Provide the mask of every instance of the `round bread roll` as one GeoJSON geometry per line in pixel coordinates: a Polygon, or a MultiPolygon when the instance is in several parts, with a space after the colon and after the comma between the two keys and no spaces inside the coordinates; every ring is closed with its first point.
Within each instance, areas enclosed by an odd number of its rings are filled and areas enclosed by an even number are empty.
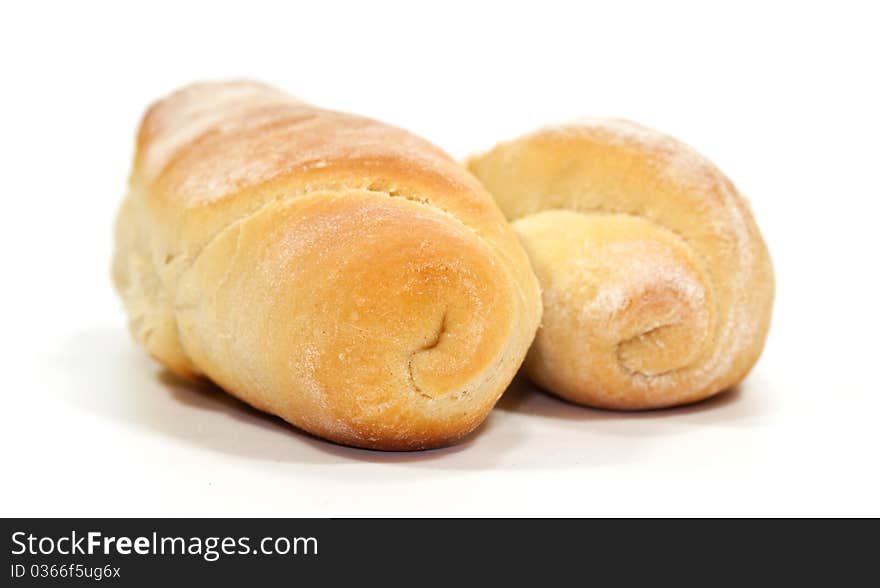
{"type": "Polygon", "coordinates": [[[729,388],[745,378],[761,353],[769,326],[774,292],[774,277],[768,252],[748,206],[733,185],[711,162],[677,140],[625,120],[599,120],[545,129],[503,144],[469,161],[469,167],[494,196],[526,248],[543,289],[544,314],[540,330],[526,360],[526,372],[538,385],[572,402],[611,409],[650,409],[695,402],[729,388]]]}
{"type": "Polygon", "coordinates": [[[479,426],[520,367],[540,318],[540,292],[526,255],[500,211],[478,181],[442,151],[408,132],[362,117],[318,109],[260,83],[236,82],[192,85],[150,107],[140,129],[129,192],[118,217],[113,274],[135,336],[153,357],[181,376],[207,378],[254,407],[276,415],[313,434],[342,444],[388,450],[413,450],[447,445],[479,426]]]}

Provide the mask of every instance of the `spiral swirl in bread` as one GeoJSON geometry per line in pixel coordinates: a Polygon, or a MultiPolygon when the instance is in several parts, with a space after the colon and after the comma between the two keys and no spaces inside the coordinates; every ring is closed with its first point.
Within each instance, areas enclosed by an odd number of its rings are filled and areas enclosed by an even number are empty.
{"type": "Polygon", "coordinates": [[[637,409],[665,407],[700,400],[734,385],[745,377],[760,355],[769,326],[775,281],[768,253],[748,205],[731,183],[712,163],[681,142],[631,122],[614,120],[596,120],[545,129],[502,144],[468,162],[471,170],[492,193],[525,246],[543,289],[544,314],[541,327],[526,360],[527,373],[537,384],[570,401],[604,408],[637,409]]]}

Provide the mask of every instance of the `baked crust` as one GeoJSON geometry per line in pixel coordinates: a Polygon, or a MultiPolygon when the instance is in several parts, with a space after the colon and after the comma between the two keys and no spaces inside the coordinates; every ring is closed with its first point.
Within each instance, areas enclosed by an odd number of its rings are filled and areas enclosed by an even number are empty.
{"type": "Polygon", "coordinates": [[[479,426],[515,374],[533,338],[540,316],[540,293],[527,258],[510,227],[484,188],[461,166],[433,145],[403,130],[362,117],[319,109],[257,82],[232,82],[190,85],[150,107],[141,125],[128,195],[118,216],[113,276],[131,319],[132,333],[153,357],[181,376],[210,378],[231,394],[316,435],[347,445],[388,450],[421,449],[449,444],[479,426]]]}
{"type": "Polygon", "coordinates": [[[733,185],[710,161],[675,139],[625,120],[594,120],[542,130],[502,144],[469,161],[469,167],[494,196],[526,248],[543,289],[544,314],[541,327],[526,362],[527,373],[537,384],[572,402],[613,409],[658,408],[697,401],[731,387],[744,378],[760,356],[769,326],[774,292],[774,276],[768,252],[748,205],[733,185]]]}

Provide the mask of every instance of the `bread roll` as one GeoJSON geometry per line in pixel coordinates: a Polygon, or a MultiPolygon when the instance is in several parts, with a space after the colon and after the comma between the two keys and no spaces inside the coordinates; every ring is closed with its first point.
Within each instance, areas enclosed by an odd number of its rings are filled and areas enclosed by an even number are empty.
{"type": "Polygon", "coordinates": [[[113,275],[136,338],[154,358],[179,375],[208,378],[252,406],[278,416],[315,435],[344,444],[387,450],[411,450],[447,445],[480,425],[519,367],[540,320],[540,293],[525,253],[489,194],[462,166],[429,143],[405,131],[366,118],[318,109],[270,87],[248,82],[198,84],[183,89],[150,107],[140,127],[129,192],[118,217],[113,275]]]}
{"type": "Polygon", "coordinates": [[[670,137],[626,121],[598,120],[542,130],[500,145],[469,162],[470,169],[492,193],[524,244],[543,289],[544,315],[538,335],[526,361],[526,371],[537,384],[572,402],[618,410],[659,408],[697,401],[733,386],[745,377],[760,355],[769,326],[774,289],[774,277],[768,252],[747,204],[730,181],[707,159],[670,137]]]}

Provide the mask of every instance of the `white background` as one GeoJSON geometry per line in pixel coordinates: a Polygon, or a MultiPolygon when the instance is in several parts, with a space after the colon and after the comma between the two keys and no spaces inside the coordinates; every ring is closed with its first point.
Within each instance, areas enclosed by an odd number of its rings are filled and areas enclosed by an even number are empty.
{"type": "Polygon", "coordinates": [[[878,170],[880,166],[880,43],[873,3],[693,3],[551,2],[336,3],[316,0],[308,3],[57,3],[4,3],[0,13],[0,127],[3,300],[0,515],[317,515],[880,515],[880,386],[878,382],[878,170]],[[680,137],[713,159],[749,197],[776,264],[778,291],[772,332],[762,360],[739,390],[691,408],[624,415],[569,406],[518,382],[476,435],[449,449],[412,454],[389,454],[342,448],[312,438],[208,389],[194,389],[167,376],[133,345],[109,278],[112,221],[125,188],[137,123],[148,102],[191,80],[248,76],[273,83],[319,105],[374,116],[424,135],[459,157],[548,122],[587,115],[628,117],[680,137]]]}

